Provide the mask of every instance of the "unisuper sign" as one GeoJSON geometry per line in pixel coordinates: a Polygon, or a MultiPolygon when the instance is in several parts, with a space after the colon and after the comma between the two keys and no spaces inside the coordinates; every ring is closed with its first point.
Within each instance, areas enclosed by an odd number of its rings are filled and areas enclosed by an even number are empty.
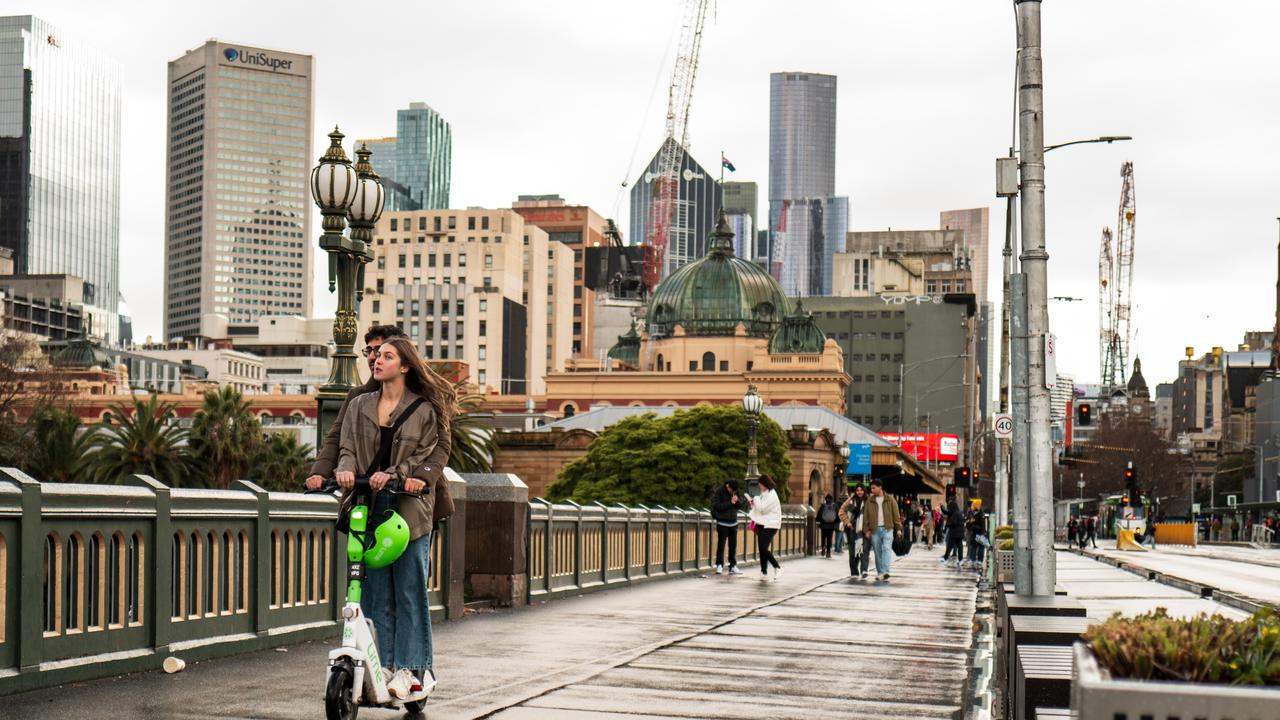
{"type": "Polygon", "coordinates": [[[224,58],[229,62],[258,66],[266,68],[273,72],[280,70],[290,70],[294,61],[273,57],[262,51],[250,51],[233,48],[226,48],[223,52],[224,58]]]}

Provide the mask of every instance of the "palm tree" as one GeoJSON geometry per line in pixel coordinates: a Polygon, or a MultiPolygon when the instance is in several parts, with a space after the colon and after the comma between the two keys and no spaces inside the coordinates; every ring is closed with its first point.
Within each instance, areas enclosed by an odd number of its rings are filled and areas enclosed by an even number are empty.
{"type": "Polygon", "coordinates": [[[286,433],[272,433],[261,445],[249,472],[249,478],[268,491],[287,492],[299,491],[309,465],[313,450],[310,445],[300,444],[294,436],[286,433]]]}
{"type": "Polygon", "coordinates": [[[195,469],[211,487],[226,489],[233,480],[246,477],[262,440],[261,424],[252,413],[249,404],[237,390],[227,385],[205,393],[202,408],[194,413],[189,442],[190,452],[195,469]]]}
{"type": "Polygon", "coordinates": [[[188,432],[172,422],[176,417],[174,404],[161,402],[154,393],[146,402],[132,397],[132,408],[121,403],[108,410],[91,443],[94,449],[89,462],[93,478],[97,482],[117,485],[132,474],[145,474],[170,487],[183,486],[189,478],[188,456],[183,445],[188,432]]]}
{"type": "Polygon", "coordinates": [[[450,424],[452,447],[448,466],[461,473],[491,473],[497,446],[494,436],[494,429],[482,420],[488,415],[479,411],[483,403],[483,396],[478,394],[464,394],[465,381],[454,383],[458,394],[457,410],[450,424]]]}
{"type": "Polygon", "coordinates": [[[90,471],[90,453],[97,434],[97,427],[84,428],[75,412],[48,405],[37,410],[28,421],[32,442],[32,454],[27,469],[35,476],[45,481],[56,482],[88,482],[90,471]]]}

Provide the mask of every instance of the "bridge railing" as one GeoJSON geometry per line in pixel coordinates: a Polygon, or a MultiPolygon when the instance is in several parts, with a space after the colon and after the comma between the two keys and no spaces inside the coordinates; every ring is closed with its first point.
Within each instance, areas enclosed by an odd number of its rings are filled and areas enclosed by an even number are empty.
{"type": "MultiPolygon", "coordinates": [[[[716,527],[707,509],[696,509],[592,504],[582,505],[569,501],[558,505],[537,498],[529,502],[527,558],[529,595],[532,599],[705,571],[715,565],[716,527]]],[[[782,526],[775,539],[773,549],[778,558],[800,556],[812,551],[810,532],[813,510],[805,506],[786,506],[782,526]]],[[[747,516],[742,514],[738,527],[738,564],[759,562],[757,538],[748,528],[747,516]]]]}
{"type": "MultiPolygon", "coordinates": [[[[159,667],[168,654],[198,659],[334,635],[344,598],[347,564],[334,530],[337,503],[332,496],[266,492],[250,482],[235,482],[231,490],[172,489],[144,476],[134,476],[121,486],[39,482],[11,468],[0,468],[0,695],[58,683],[159,667]]],[[[444,615],[448,606],[461,611],[460,565],[452,560],[454,549],[465,545],[448,520],[433,543],[433,574],[429,590],[434,615],[444,615]]]]}

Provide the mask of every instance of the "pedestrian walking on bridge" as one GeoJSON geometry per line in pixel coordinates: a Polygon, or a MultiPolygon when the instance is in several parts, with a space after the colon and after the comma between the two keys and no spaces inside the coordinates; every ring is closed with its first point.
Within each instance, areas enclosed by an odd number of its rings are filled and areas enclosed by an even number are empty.
{"type": "Polygon", "coordinates": [[[854,487],[853,493],[839,508],[839,518],[847,536],[849,551],[849,567],[851,576],[865,579],[868,575],[869,561],[869,543],[865,542],[862,533],[862,517],[864,513],[866,501],[866,492],[863,485],[859,484],[854,487]]]}
{"type": "Polygon", "coordinates": [[[923,529],[925,538],[927,545],[927,549],[931,550],[934,542],[935,520],[934,512],[930,507],[925,507],[923,514],[923,529]]]}
{"type": "Polygon", "coordinates": [[[946,549],[943,560],[945,563],[950,556],[954,555],[955,566],[958,568],[963,558],[963,544],[965,537],[965,527],[964,516],[957,503],[953,500],[947,505],[946,524],[946,549]]]}
{"type": "Polygon", "coordinates": [[[712,515],[716,524],[717,536],[716,565],[715,571],[717,575],[724,573],[726,544],[728,547],[728,574],[733,575],[740,574],[737,565],[737,541],[739,514],[745,504],[740,500],[738,481],[729,480],[716,489],[712,498],[712,515]]]}
{"type": "Polygon", "coordinates": [[[775,570],[773,581],[781,578],[782,568],[771,550],[771,544],[781,526],[782,519],[781,504],[776,492],[776,485],[772,478],[767,475],[760,475],[759,482],[763,492],[756,498],[749,499],[751,506],[750,519],[756,524],[762,581],[769,579],[768,569],[771,565],[775,570]]]}
{"type": "Polygon", "coordinates": [[[892,544],[895,537],[901,537],[903,529],[902,518],[895,500],[886,496],[883,489],[882,481],[877,478],[872,480],[871,485],[872,498],[866,502],[862,525],[864,541],[869,541],[875,554],[875,558],[878,580],[887,582],[890,578],[890,568],[893,555],[892,544]]]}
{"type": "Polygon", "coordinates": [[[1068,522],[1066,530],[1066,536],[1068,549],[1071,549],[1076,542],[1078,534],[1080,529],[1077,517],[1073,515],[1068,522]]]}
{"type": "Polygon", "coordinates": [[[1084,521],[1084,540],[1080,545],[1082,550],[1086,541],[1093,547],[1096,548],[1096,534],[1097,522],[1095,516],[1087,516],[1084,521]]]}
{"type": "Polygon", "coordinates": [[[839,523],[839,508],[836,504],[832,495],[827,493],[817,514],[819,527],[821,534],[822,556],[829,559],[832,555],[833,537],[839,523]]]}

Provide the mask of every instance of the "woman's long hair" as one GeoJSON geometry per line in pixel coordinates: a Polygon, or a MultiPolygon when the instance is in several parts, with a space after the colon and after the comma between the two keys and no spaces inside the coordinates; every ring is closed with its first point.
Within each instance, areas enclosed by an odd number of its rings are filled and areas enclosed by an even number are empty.
{"type": "Polygon", "coordinates": [[[426,399],[432,406],[435,412],[439,432],[445,434],[449,433],[451,420],[456,411],[456,392],[453,385],[429,368],[408,338],[397,337],[388,340],[383,344],[392,346],[400,358],[402,365],[409,369],[405,374],[405,383],[407,388],[426,399]]]}

